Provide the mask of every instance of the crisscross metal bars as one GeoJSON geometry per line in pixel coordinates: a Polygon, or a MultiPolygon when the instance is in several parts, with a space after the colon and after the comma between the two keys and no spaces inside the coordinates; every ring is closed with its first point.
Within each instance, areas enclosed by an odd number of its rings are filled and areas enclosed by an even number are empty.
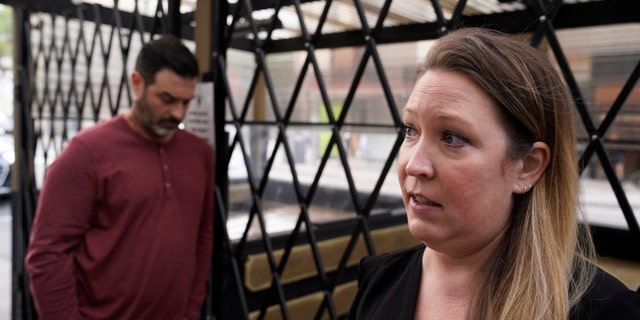
{"type": "Polygon", "coordinates": [[[622,88],[615,101],[598,127],[596,127],[589,113],[585,100],[575,79],[567,59],[556,36],[553,21],[563,1],[557,0],[551,2],[540,0],[530,0],[529,5],[538,17],[539,23],[531,44],[537,46],[544,35],[549,44],[570,90],[578,112],[590,139],[590,140],[579,161],[581,173],[590,161],[594,151],[598,155],[607,178],[613,190],[631,233],[636,242],[636,246],[640,246],[640,227],[620,181],[615,172],[603,144],[602,139],[618,114],[623,105],[640,78],[640,58],[637,65],[622,88]]]}
{"type": "MultiPolygon", "coordinates": [[[[302,241],[310,244],[320,284],[317,288],[324,293],[322,305],[312,314],[319,319],[327,310],[331,319],[336,316],[332,293],[347,268],[346,263],[360,234],[364,237],[370,254],[377,252],[370,239],[371,210],[380,189],[381,184],[396,154],[402,137],[399,132],[373,191],[364,202],[355,183],[345,149],[340,140],[340,134],[346,123],[346,118],[368,62],[372,60],[385,98],[384,104],[389,110],[394,129],[400,129],[400,122],[383,63],[377,54],[377,44],[432,39],[457,26],[484,26],[515,33],[535,31],[531,44],[537,44],[546,36],[568,82],[575,82],[555,35],[554,26],[589,25],[588,21],[576,21],[575,16],[578,11],[596,12],[606,3],[581,3],[565,6],[559,1],[527,1],[528,9],[523,11],[472,16],[463,15],[467,1],[458,1],[448,20],[437,0],[430,1],[437,17],[436,21],[387,28],[381,27],[392,1],[385,1],[380,7],[376,24],[371,29],[363,10],[363,1],[352,1],[361,25],[360,29],[328,34],[321,31],[330,9],[337,1],[326,0],[318,16],[318,25],[315,32],[307,30],[302,7],[303,1],[251,1],[245,0],[226,5],[231,19],[230,23],[220,22],[219,28],[227,31],[222,41],[227,49],[234,48],[254,53],[255,63],[251,83],[240,105],[235,101],[227,77],[218,77],[216,95],[225,94],[224,98],[216,97],[217,127],[233,126],[230,140],[217,140],[225,143],[225,163],[229,164],[234,150],[241,152],[248,176],[247,180],[251,193],[251,202],[244,234],[238,242],[231,241],[226,233],[225,245],[231,253],[236,292],[243,302],[252,296],[243,285],[242,264],[256,241],[249,239],[248,232],[252,224],[257,223],[261,233],[259,249],[267,253],[271,287],[259,295],[258,308],[250,301],[242,308],[247,312],[257,312],[258,319],[266,317],[266,307],[277,305],[281,317],[287,319],[291,316],[286,302],[299,296],[289,294],[288,285],[282,283],[282,274],[294,245],[302,241]],[[309,208],[320,187],[320,179],[325,172],[327,162],[334,147],[345,174],[345,197],[349,198],[355,212],[353,227],[349,227],[349,244],[341,256],[337,272],[329,274],[322,269],[324,265],[315,242],[321,236],[309,218],[309,208]],[[328,120],[324,123],[306,123],[310,127],[325,125],[330,127],[331,138],[323,151],[318,168],[310,185],[302,185],[295,166],[287,130],[293,125],[305,125],[292,120],[292,114],[300,104],[298,100],[304,80],[311,75],[312,70],[328,120]],[[292,176],[293,196],[299,207],[295,228],[285,235],[277,237],[268,235],[264,215],[268,177],[274,163],[278,146],[282,147],[292,176]],[[353,75],[339,115],[329,108],[329,89],[316,59],[316,51],[321,48],[337,48],[347,46],[363,46],[364,53],[353,75]],[[279,100],[267,60],[268,54],[292,51],[303,51],[306,56],[286,104],[279,100]],[[268,156],[261,171],[256,169],[260,160],[252,158],[249,131],[259,125],[273,127],[276,132],[276,146],[268,156]],[[278,13],[289,5],[297,15],[301,36],[287,39],[272,39],[278,13]],[[265,91],[271,105],[273,120],[249,119],[251,103],[263,78],[265,91]],[[272,18],[261,30],[251,13],[256,9],[273,9],[272,18]],[[234,31],[242,20],[249,25],[249,37],[234,37],[234,31]],[[278,262],[274,256],[275,248],[282,248],[284,254],[278,262]],[[301,239],[303,232],[306,239],[301,239]]],[[[619,13],[608,11],[598,17],[593,16],[594,24],[626,22],[636,19],[628,15],[627,5],[621,4],[619,13]]],[[[577,86],[570,84],[584,121],[590,121],[577,86]]],[[[638,79],[634,70],[619,100],[623,100],[638,79]]],[[[227,61],[223,54],[214,54],[218,70],[223,74],[227,61]]],[[[221,305],[218,314],[228,314],[229,305],[221,305]]],[[[601,129],[605,129],[607,125],[605,120],[601,129]]]]}
{"type": "MultiPolygon", "coordinates": [[[[262,46],[270,40],[261,43],[257,29],[251,17],[244,17],[249,20],[253,35],[257,65],[247,98],[241,113],[236,113],[233,100],[229,99],[231,106],[231,112],[236,128],[236,135],[232,143],[231,150],[237,142],[243,152],[245,162],[247,165],[248,179],[251,189],[259,192],[257,197],[254,193],[252,208],[250,212],[249,225],[256,215],[263,235],[262,240],[268,254],[269,262],[273,277],[272,290],[276,292],[279,301],[281,313],[284,318],[289,318],[282,287],[280,283],[279,276],[283,269],[295,238],[303,223],[306,225],[307,235],[312,248],[318,271],[323,283],[327,282],[322,265],[322,261],[318,253],[307,210],[309,200],[304,200],[300,184],[297,180],[296,169],[291,165],[294,161],[285,132],[296,95],[299,91],[301,80],[304,76],[303,72],[299,78],[292,101],[284,118],[279,114],[278,102],[275,98],[262,46]],[[295,228],[288,240],[284,256],[280,261],[280,265],[276,267],[273,251],[262,216],[261,206],[259,202],[265,188],[268,174],[274,159],[277,148],[282,143],[293,175],[293,182],[298,201],[301,205],[301,211],[295,228]],[[242,134],[241,126],[246,123],[245,119],[249,105],[250,100],[259,78],[263,76],[267,79],[267,86],[273,107],[273,111],[279,131],[276,147],[267,164],[264,175],[258,187],[254,186],[254,181],[251,160],[247,155],[242,134]]],[[[332,139],[324,154],[328,155],[335,143],[345,164],[346,152],[341,144],[337,144],[339,132],[339,128],[334,127],[332,139]]],[[[305,72],[310,62],[316,71],[319,70],[313,54],[313,48],[309,45],[307,60],[303,68],[305,72]]],[[[328,287],[325,283],[325,303],[333,319],[336,316],[332,306],[331,292],[326,289],[328,287]]],[[[336,123],[327,96],[323,93],[323,97],[330,123],[336,123]]],[[[251,12],[251,3],[246,1],[236,8],[234,20],[238,19],[238,13],[244,10],[251,12]]],[[[265,303],[260,312],[260,317],[264,316],[266,308],[269,304],[270,299],[264,299],[265,303]]],[[[246,232],[237,247],[241,251],[246,241],[246,232]]],[[[300,17],[301,26],[308,40],[309,38],[302,18],[300,17]]],[[[322,83],[321,73],[316,72],[318,82],[322,83]]],[[[327,157],[326,155],[320,167],[324,168],[327,157]]],[[[354,188],[352,178],[349,178],[350,187],[354,188]]],[[[295,3],[295,5],[299,13],[299,3],[295,3]]],[[[357,196],[352,196],[353,200],[357,201],[357,196]]],[[[325,88],[321,84],[321,92],[325,88]]],[[[351,173],[346,170],[347,177],[351,173]]],[[[230,32],[228,38],[232,37],[230,32]]]]}
{"type": "MultiPolygon", "coordinates": [[[[370,234],[374,218],[371,213],[385,176],[390,169],[401,140],[395,102],[391,96],[394,90],[386,76],[386,64],[378,56],[378,44],[431,39],[458,25],[473,26],[484,25],[510,32],[537,31],[533,43],[546,36],[564,74],[572,74],[555,34],[557,28],[637,21],[631,1],[591,1],[568,5],[550,1],[528,2],[529,10],[474,16],[463,16],[466,1],[457,2],[451,18],[446,20],[439,1],[426,0],[439,18],[434,21],[391,27],[381,26],[393,1],[384,2],[373,27],[369,27],[362,0],[353,2],[361,24],[361,29],[337,33],[326,33],[321,31],[329,9],[339,1],[325,1],[316,31],[306,30],[301,1],[241,1],[230,4],[226,1],[214,1],[216,22],[212,31],[212,53],[215,99],[218,164],[229,163],[234,148],[240,151],[247,170],[251,194],[246,231],[239,242],[230,240],[226,227],[229,212],[228,179],[224,179],[226,167],[218,165],[217,214],[217,245],[224,247],[223,254],[220,270],[214,265],[212,290],[220,299],[208,298],[217,317],[232,313],[235,318],[248,318],[250,312],[258,312],[259,317],[266,317],[266,308],[275,304],[282,318],[291,318],[286,301],[298,297],[299,288],[281,281],[282,272],[288,263],[293,245],[309,242],[319,279],[313,286],[323,293],[323,302],[317,309],[309,311],[316,319],[327,313],[331,318],[339,318],[334,299],[335,286],[351,279],[347,264],[359,235],[365,238],[370,253],[376,253],[370,234]],[[380,101],[389,111],[392,125],[367,124],[395,133],[397,138],[390,149],[372,191],[363,196],[357,186],[341,135],[345,127],[359,125],[347,121],[348,114],[368,63],[372,63],[385,101],[380,101]],[[346,190],[343,195],[353,205],[354,219],[343,224],[350,241],[340,258],[337,272],[324,271],[326,263],[318,253],[317,240],[327,238],[309,219],[309,208],[322,189],[320,181],[334,148],[344,171],[346,190]],[[292,197],[299,208],[294,229],[283,237],[267,235],[264,217],[269,175],[275,163],[276,150],[283,150],[291,175],[292,197]],[[364,53],[350,81],[340,114],[328,106],[331,89],[327,85],[315,52],[322,48],[336,48],[361,45],[364,53]],[[291,126],[325,127],[331,136],[310,184],[301,182],[291,146],[292,140],[288,135],[291,126]],[[302,51],[306,56],[287,104],[280,100],[267,59],[271,53],[302,51]],[[254,53],[256,63],[251,88],[240,105],[234,101],[227,73],[227,55],[232,47],[254,53]],[[273,39],[271,31],[277,26],[275,18],[263,37],[250,12],[270,7],[276,12],[287,6],[293,6],[304,32],[296,39],[273,39]],[[271,288],[259,293],[257,307],[243,283],[243,260],[258,249],[269,254],[269,270],[272,279],[271,288]],[[310,77],[312,70],[328,120],[322,123],[301,123],[293,120],[304,80],[310,77]],[[276,146],[261,166],[255,165],[260,161],[251,152],[251,135],[245,132],[258,126],[274,127],[276,146]],[[263,78],[272,109],[273,120],[250,120],[247,116],[255,89],[263,78]],[[232,36],[241,17],[248,20],[252,37],[240,38],[232,36]],[[249,228],[256,223],[264,236],[256,242],[247,236],[249,228]],[[217,303],[227,293],[232,297],[233,304],[217,303]],[[225,126],[236,128],[229,141],[225,134],[225,126]],[[280,260],[274,259],[274,249],[282,248],[284,253],[280,260]],[[227,13],[234,18],[227,23],[227,13]]],[[[0,1],[11,4],[23,13],[23,32],[25,43],[22,47],[24,79],[16,91],[25,113],[21,122],[25,132],[20,143],[24,155],[32,158],[37,146],[24,141],[34,141],[52,156],[83,125],[71,119],[83,119],[88,125],[103,116],[110,117],[130,101],[124,73],[94,78],[80,75],[96,68],[105,68],[104,58],[117,60],[136,51],[132,47],[157,33],[174,32],[181,22],[175,21],[175,6],[167,13],[163,7],[150,17],[92,5],[77,6],[69,1],[17,1],[0,1]],[[57,82],[69,73],[76,75],[73,89],[57,82]],[[74,37],[76,21],[83,21],[83,40],[74,37]],[[36,95],[29,85],[39,78],[51,84],[36,83],[36,88],[47,95],[36,95]],[[32,34],[42,35],[41,44],[31,47],[32,34]],[[40,19],[31,17],[30,12],[47,12],[40,19]],[[29,129],[30,118],[37,119],[35,129],[29,129]],[[37,19],[43,29],[33,29],[37,19]],[[51,30],[51,39],[46,38],[45,29],[51,30]]],[[[32,171],[24,170],[22,186],[14,198],[14,232],[15,260],[22,259],[37,193],[32,171]]],[[[638,66],[630,76],[613,106],[599,127],[593,126],[587,131],[596,137],[582,156],[582,168],[595,151],[610,181],[617,181],[602,145],[602,138],[625,103],[630,91],[637,87],[638,71],[638,66]]],[[[29,300],[24,273],[20,270],[14,273],[14,283],[19,283],[15,310],[29,318],[29,300]]],[[[582,102],[582,120],[590,119],[586,105],[582,102]]],[[[618,201],[625,191],[614,187],[618,201]]],[[[629,211],[621,204],[626,218],[629,211]]],[[[576,99],[582,97],[577,89],[576,99]]]]}
{"type": "MultiPolygon", "coordinates": [[[[359,236],[363,236],[370,254],[377,253],[370,235],[369,218],[383,182],[390,169],[402,139],[400,118],[385,71],[384,65],[378,54],[376,38],[383,28],[383,23],[392,1],[385,1],[372,30],[369,25],[360,0],[353,3],[361,24],[360,41],[364,43],[364,53],[354,74],[339,116],[332,110],[323,76],[315,56],[316,42],[324,36],[321,31],[333,1],[325,1],[315,33],[307,31],[300,1],[291,1],[299,21],[306,58],[296,79],[284,116],[280,112],[280,106],[265,55],[271,50],[274,41],[271,37],[276,18],[266,28],[266,36],[262,37],[252,15],[252,1],[239,1],[232,9],[232,19],[224,43],[232,43],[234,29],[240,20],[246,21],[251,31],[250,44],[244,47],[254,53],[256,63],[250,86],[241,109],[237,108],[227,80],[222,79],[217,85],[226,92],[225,110],[229,113],[226,122],[217,121],[217,128],[232,124],[234,133],[228,151],[239,150],[242,154],[248,177],[247,181],[251,192],[251,205],[244,234],[238,242],[227,246],[233,251],[230,259],[241,259],[232,265],[237,269],[247,254],[248,231],[255,220],[260,230],[262,247],[267,256],[271,277],[271,288],[266,290],[259,301],[258,318],[265,317],[267,308],[275,303],[279,307],[282,318],[290,318],[287,301],[295,297],[286,295],[281,276],[296,240],[304,228],[306,236],[305,242],[310,245],[323,296],[322,303],[315,313],[315,319],[321,318],[326,310],[331,319],[337,318],[332,293],[338,283],[342,283],[341,275],[347,267],[347,263],[359,236]],[[385,99],[382,103],[386,106],[393,123],[390,127],[397,137],[388,155],[372,193],[367,195],[366,205],[361,203],[362,198],[354,182],[345,148],[341,142],[341,130],[344,126],[355,95],[369,61],[373,63],[385,99]],[[337,272],[329,279],[326,275],[316,242],[315,228],[310,219],[308,209],[319,187],[321,179],[334,147],[346,178],[346,190],[344,196],[350,199],[356,214],[348,245],[341,257],[337,272]],[[319,166],[310,185],[302,186],[297,176],[294,158],[286,131],[291,124],[291,115],[296,107],[301,107],[296,102],[309,68],[313,70],[328,121],[326,125],[330,127],[331,137],[323,151],[319,166]],[[278,264],[274,255],[273,240],[266,230],[263,201],[269,175],[280,145],[283,149],[291,172],[293,188],[300,209],[295,227],[285,237],[282,257],[278,264]],[[273,152],[268,156],[262,176],[257,177],[255,161],[250,155],[243,129],[257,124],[269,124],[278,129],[273,152]],[[266,90],[274,117],[273,121],[247,119],[253,98],[262,77],[264,78],[266,90]]],[[[459,3],[451,20],[446,20],[439,5],[433,7],[439,11],[438,35],[454,22],[461,19],[465,1],[459,3]]],[[[283,4],[274,0],[273,16],[276,17],[283,4]]],[[[225,60],[218,58],[219,70],[224,70],[225,60]]],[[[225,160],[228,165],[232,155],[230,151],[225,160]]],[[[244,302],[244,292],[238,293],[244,302]]],[[[323,124],[308,123],[309,127],[323,124]]],[[[216,110],[224,108],[216,104],[216,110]]],[[[241,274],[234,269],[233,275],[241,274]]]]}
{"type": "Polygon", "coordinates": [[[133,51],[156,33],[165,33],[167,24],[162,1],[158,3],[150,29],[146,29],[136,0],[133,11],[126,19],[118,8],[116,0],[110,13],[114,24],[109,26],[102,21],[104,8],[98,5],[79,5],[62,16],[54,14],[31,15],[30,38],[32,42],[30,48],[33,79],[31,86],[31,102],[34,106],[34,117],[37,121],[36,135],[46,163],[52,151],[56,155],[69,138],[82,127],[113,116],[129,106],[132,99],[128,81],[128,75],[137,50],[133,51]],[[87,22],[87,16],[91,16],[93,22],[87,22]]]}
{"type": "MultiPolygon", "coordinates": [[[[513,33],[531,32],[538,24],[531,9],[502,12],[498,12],[475,15],[465,15],[461,20],[451,20],[442,24],[444,17],[431,21],[424,21],[393,26],[385,26],[377,36],[377,44],[419,41],[427,39],[435,39],[441,35],[444,27],[475,26],[499,29],[504,32],[513,33]]],[[[556,29],[575,28],[611,24],[633,23],[638,22],[637,9],[637,3],[632,0],[606,0],[602,1],[576,1],[559,7],[557,16],[552,20],[556,29]]],[[[364,45],[364,41],[359,30],[346,30],[341,32],[321,34],[316,41],[316,49],[325,48],[335,48],[364,45]]],[[[304,50],[304,39],[299,36],[272,41],[267,51],[268,53],[285,52],[296,50],[304,50]]],[[[231,48],[247,51],[252,51],[250,41],[245,38],[233,38],[229,45],[231,48]]],[[[255,5],[254,9],[264,9],[270,1],[257,1],[261,6],[255,5]]],[[[434,8],[441,6],[446,1],[436,0],[434,8]]],[[[460,3],[455,1],[447,1],[447,3],[460,3]]],[[[523,1],[503,1],[507,2],[529,2],[523,1]]],[[[424,0],[424,1],[432,4],[432,0],[424,0]]],[[[232,12],[236,4],[232,4],[232,12]]]]}
{"type": "Polygon", "coordinates": [[[16,12],[19,40],[16,44],[20,61],[16,61],[19,76],[15,94],[19,112],[16,136],[19,182],[13,197],[13,283],[12,318],[17,319],[36,319],[37,315],[33,308],[28,289],[28,280],[22,263],[37,202],[38,186],[43,177],[46,167],[57,155],[67,142],[76,132],[101,120],[109,118],[129,107],[132,99],[128,81],[128,75],[138,48],[156,34],[179,32],[182,25],[181,17],[175,13],[180,1],[170,1],[168,8],[163,1],[158,1],[151,16],[145,16],[140,10],[139,1],[134,1],[132,12],[122,11],[117,0],[113,1],[112,9],[93,4],[75,4],[68,0],[48,1],[1,1],[12,6],[16,12]]]}

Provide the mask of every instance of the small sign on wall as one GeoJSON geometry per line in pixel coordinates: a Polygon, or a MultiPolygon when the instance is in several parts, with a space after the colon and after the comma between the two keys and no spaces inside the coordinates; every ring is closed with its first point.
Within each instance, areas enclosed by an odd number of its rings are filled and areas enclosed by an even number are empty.
{"type": "Polygon", "coordinates": [[[212,148],[215,148],[214,131],[213,91],[213,82],[200,82],[196,87],[195,93],[183,122],[184,124],[184,129],[198,136],[208,142],[212,148]]]}

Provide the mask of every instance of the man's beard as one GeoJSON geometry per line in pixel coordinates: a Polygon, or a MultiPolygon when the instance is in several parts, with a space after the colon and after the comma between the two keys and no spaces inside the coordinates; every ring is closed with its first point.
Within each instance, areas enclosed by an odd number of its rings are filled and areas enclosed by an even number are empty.
{"type": "Polygon", "coordinates": [[[180,122],[179,120],[172,117],[161,118],[154,122],[153,116],[151,112],[151,108],[148,103],[145,95],[143,93],[143,97],[138,100],[137,103],[136,113],[141,123],[145,128],[150,135],[154,137],[161,138],[165,138],[169,137],[173,135],[177,129],[180,122]],[[170,126],[164,126],[160,124],[166,124],[170,126]]]}

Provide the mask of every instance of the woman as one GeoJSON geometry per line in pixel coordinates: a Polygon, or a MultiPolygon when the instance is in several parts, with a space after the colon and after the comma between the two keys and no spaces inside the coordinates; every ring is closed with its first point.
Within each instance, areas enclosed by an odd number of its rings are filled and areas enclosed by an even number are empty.
{"type": "Polygon", "coordinates": [[[587,227],[577,223],[578,173],[571,101],[561,79],[540,53],[526,44],[489,30],[470,28],[452,32],[439,40],[419,68],[417,82],[404,110],[405,138],[398,157],[398,173],[410,231],[423,245],[375,257],[367,257],[361,262],[358,292],[349,315],[353,319],[640,319],[640,298],[616,279],[591,263],[594,253],[587,227]]]}

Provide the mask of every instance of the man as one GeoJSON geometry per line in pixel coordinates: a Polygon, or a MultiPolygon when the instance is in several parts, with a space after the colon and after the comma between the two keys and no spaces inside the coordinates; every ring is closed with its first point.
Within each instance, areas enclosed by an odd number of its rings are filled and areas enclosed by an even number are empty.
{"type": "Polygon", "coordinates": [[[31,289],[40,318],[47,319],[197,319],[206,292],[206,282],[210,264],[213,238],[214,172],[213,151],[202,139],[177,128],[186,112],[197,83],[198,67],[195,57],[176,37],[164,36],[143,46],[130,79],[135,99],[132,108],[126,113],[82,131],[74,137],[48,170],[39,201],[26,259],[26,266],[30,275],[31,289]]]}

